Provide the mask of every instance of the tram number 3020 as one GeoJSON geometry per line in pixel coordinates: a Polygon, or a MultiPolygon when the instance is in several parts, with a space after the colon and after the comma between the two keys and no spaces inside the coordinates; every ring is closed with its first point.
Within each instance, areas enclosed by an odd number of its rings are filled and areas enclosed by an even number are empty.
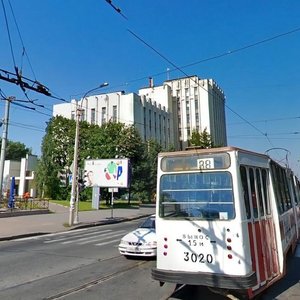
{"type": "Polygon", "coordinates": [[[206,254],[206,255],[202,253],[199,254],[187,252],[184,252],[184,261],[188,262],[189,261],[196,263],[196,262],[203,263],[207,263],[211,264],[213,261],[213,256],[210,254],[206,254]]]}

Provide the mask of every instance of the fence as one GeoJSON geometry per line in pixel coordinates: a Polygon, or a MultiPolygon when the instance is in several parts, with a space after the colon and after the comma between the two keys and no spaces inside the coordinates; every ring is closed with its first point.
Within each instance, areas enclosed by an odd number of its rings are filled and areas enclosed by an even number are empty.
{"type": "Polygon", "coordinates": [[[0,209],[3,210],[21,210],[25,211],[32,210],[48,210],[49,208],[49,200],[45,199],[35,198],[29,198],[28,200],[21,198],[15,198],[14,202],[13,207],[9,207],[9,201],[8,199],[4,199],[0,201],[0,209]]]}

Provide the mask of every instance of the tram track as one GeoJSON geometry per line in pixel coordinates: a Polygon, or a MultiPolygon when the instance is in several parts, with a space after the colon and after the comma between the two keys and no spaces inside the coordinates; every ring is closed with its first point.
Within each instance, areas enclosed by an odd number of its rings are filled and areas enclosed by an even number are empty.
{"type": "Polygon", "coordinates": [[[82,291],[107,281],[115,278],[124,274],[125,273],[130,271],[135,268],[145,264],[148,262],[146,261],[140,261],[128,266],[124,267],[120,269],[115,272],[101,276],[97,278],[81,284],[72,288],[66,290],[50,296],[43,298],[43,300],[54,300],[61,299],[65,297],[82,291]]]}

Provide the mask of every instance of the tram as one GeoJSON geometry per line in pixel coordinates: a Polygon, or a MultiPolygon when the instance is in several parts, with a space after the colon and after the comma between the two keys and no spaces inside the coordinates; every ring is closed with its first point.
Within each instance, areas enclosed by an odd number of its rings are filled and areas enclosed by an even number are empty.
{"type": "Polygon", "coordinates": [[[194,149],[177,152],[159,153],[158,158],[156,220],[157,248],[157,265],[152,271],[152,278],[159,281],[161,285],[166,282],[179,284],[200,285],[207,286],[219,291],[232,291],[250,300],[285,275],[287,256],[295,250],[300,232],[300,182],[290,169],[279,164],[266,155],[234,147],[223,147],[207,149],[194,149]]]}

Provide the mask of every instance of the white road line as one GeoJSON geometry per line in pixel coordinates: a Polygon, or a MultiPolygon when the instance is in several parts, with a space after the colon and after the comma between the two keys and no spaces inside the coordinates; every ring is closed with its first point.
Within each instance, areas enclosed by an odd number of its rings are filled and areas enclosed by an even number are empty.
{"type": "Polygon", "coordinates": [[[108,244],[113,243],[120,241],[119,239],[115,239],[117,240],[113,240],[106,242],[95,244],[95,246],[100,246],[108,244]]]}
{"type": "MultiPolygon", "coordinates": [[[[42,238],[63,235],[72,234],[84,231],[90,230],[90,228],[81,228],[83,229],[69,230],[61,232],[54,233],[48,234],[46,233],[43,235],[28,237],[21,238],[19,239],[14,240],[16,241],[33,240],[37,240],[42,238]]],[[[102,232],[104,231],[99,231],[102,232]]]]}
{"type": "MultiPolygon", "coordinates": [[[[68,239],[73,239],[79,236],[82,236],[82,234],[79,235],[75,233],[74,235],[67,237],[63,237],[59,239],[55,239],[45,240],[44,243],[53,243],[62,241],[68,239]]],[[[93,232],[84,234],[84,236],[93,235],[98,235],[103,233],[104,232],[110,232],[113,230],[103,230],[105,231],[97,232],[93,232]]]]}
{"type": "Polygon", "coordinates": [[[123,232],[121,232],[117,234],[112,235],[102,238],[104,237],[100,237],[96,239],[89,240],[85,242],[81,242],[77,244],[82,245],[90,243],[101,240],[105,240],[113,237],[117,237],[118,235],[119,239],[117,240],[120,240],[120,236],[121,238],[124,234],[124,230],[123,232]]]}

